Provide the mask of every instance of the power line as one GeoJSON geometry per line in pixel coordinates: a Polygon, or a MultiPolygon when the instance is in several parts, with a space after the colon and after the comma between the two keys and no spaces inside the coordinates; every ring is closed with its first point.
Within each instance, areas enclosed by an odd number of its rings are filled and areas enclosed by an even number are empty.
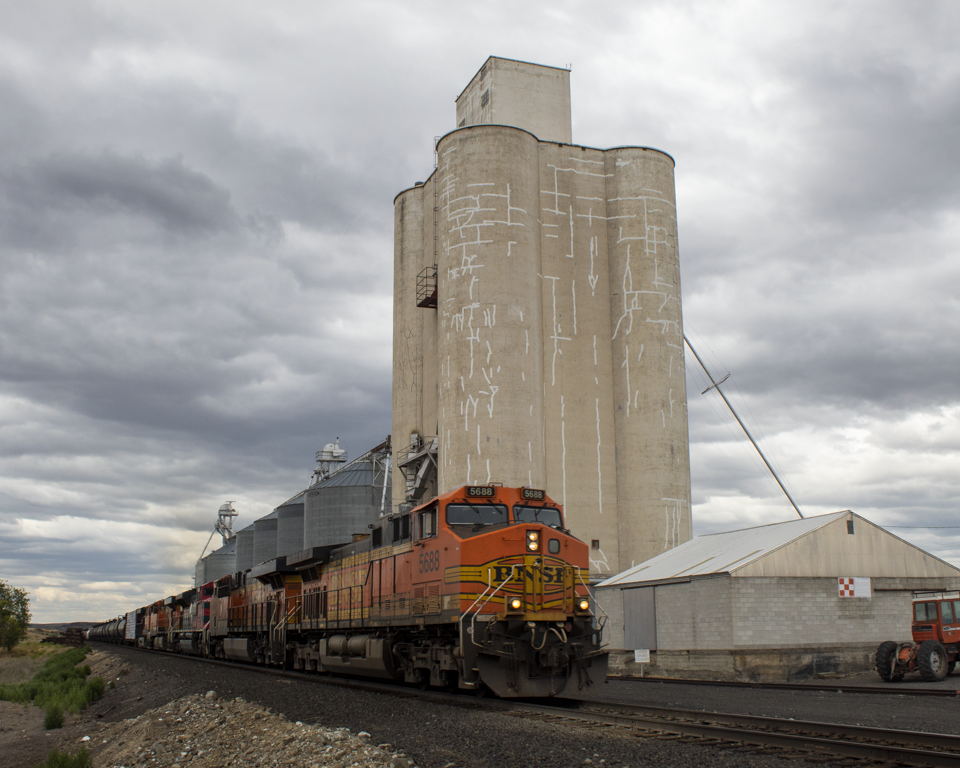
{"type": "Polygon", "coordinates": [[[917,529],[929,530],[936,529],[956,529],[960,528],[960,526],[918,526],[896,525],[887,525],[881,527],[888,528],[894,528],[917,529]]]}

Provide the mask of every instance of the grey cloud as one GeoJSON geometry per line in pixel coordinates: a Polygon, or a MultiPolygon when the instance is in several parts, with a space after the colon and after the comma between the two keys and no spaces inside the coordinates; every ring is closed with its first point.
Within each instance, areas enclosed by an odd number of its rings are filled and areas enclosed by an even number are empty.
{"type": "Polygon", "coordinates": [[[927,222],[941,212],[955,207],[960,198],[960,186],[956,183],[960,160],[955,150],[957,125],[960,121],[960,74],[947,70],[934,83],[929,80],[931,73],[911,67],[903,61],[884,61],[876,51],[866,51],[848,67],[837,67],[835,62],[822,62],[812,68],[804,61],[801,71],[790,72],[804,102],[819,105],[818,126],[801,135],[812,144],[799,150],[808,157],[797,166],[793,184],[800,182],[810,216],[843,222],[845,229],[860,220],[866,225],[892,229],[911,218],[927,222]]]}
{"type": "MultiPolygon", "coordinates": [[[[187,584],[193,536],[201,546],[220,502],[237,497],[245,525],[305,485],[318,447],[338,436],[354,456],[381,441],[390,428],[390,322],[392,197],[433,170],[432,137],[454,128],[453,98],[490,53],[573,67],[574,140],[589,144],[657,145],[676,158],[685,317],[739,383],[740,396],[801,504],[825,510],[848,506],[900,521],[915,510],[935,521],[949,515],[954,478],[939,463],[957,452],[954,421],[928,437],[902,425],[911,412],[934,413],[956,401],[958,320],[950,222],[958,203],[952,133],[959,114],[950,3],[917,9],[888,1],[865,9],[818,2],[788,10],[759,5],[723,11],[695,2],[605,6],[586,16],[572,3],[523,9],[507,29],[490,13],[433,3],[416,8],[394,4],[262,10],[257,4],[144,6],[41,2],[42,13],[0,9],[0,40],[18,56],[0,62],[0,423],[0,549],[30,548],[29,561],[4,561],[5,570],[31,573],[39,562],[63,585],[150,572],[187,584]],[[5,537],[11,518],[48,524],[59,514],[100,525],[152,516],[185,541],[146,562],[142,532],[118,534],[116,559],[74,550],[69,542],[5,537]],[[872,466],[842,455],[844,430],[860,435],[848,444],[872,454],[872,466]],[[885,472],[889,457],[900,455],[910,467],[885,472]]],[[[699,531],[791,518],[792,511],[715,401],[700,396],[688,356],[695,522],[699,531]]],[[[132,605],[155,598],[136,580],[126,591],[132,605]]]]}
{"type": "Polygon", "coordinates": [[[103,238],[107,227],[132,220],[133,227],[122,227],[128,236],[132,229],[140,231],[138,239],[162,237],[182,241],[191,237],[235,232],[241,227],[241,218],[231,205],[229,192],[213,183],[208,177],[187,167],[179,157],[152,163],[141,157],[126,157],[107,152],[94,155],[65,151],[0,172],[0,230],[8,247],[29,250],[76,245],[75,237],[100,225],[103,238]]]}

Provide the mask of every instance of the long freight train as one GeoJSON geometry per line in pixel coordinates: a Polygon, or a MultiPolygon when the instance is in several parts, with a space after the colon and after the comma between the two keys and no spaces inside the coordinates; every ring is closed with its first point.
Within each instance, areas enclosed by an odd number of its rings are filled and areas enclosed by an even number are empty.
{"type": "Polygon", "coordinates": [[[312,548],[267,562],[136,610],[88,631],[88,638],[188,654],[324,672],[382,678],[453,689],[490,690],[500,697],[543,697],[579,691],[606,678],[607,654],[601,645],[602,621],[596,621],[585,577],[589,571],[587,546],[565,530],[562,509],[541,490],[490,485],[460,487],[408,512],[388,515],[346,545],[312,548]]]}

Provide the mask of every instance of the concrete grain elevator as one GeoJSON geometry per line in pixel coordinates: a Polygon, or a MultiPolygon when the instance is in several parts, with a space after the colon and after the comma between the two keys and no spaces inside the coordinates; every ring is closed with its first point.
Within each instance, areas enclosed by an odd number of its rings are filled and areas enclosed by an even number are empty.
{"type": "Polygon", "coordinates": [[[591,546],[591,578],[608,577],[691,539],[690,476],[673,159],[659,150],[636,146],[596,149],[572,144],[568,70],[491,57],[457,99],[457,128],[437,140],[435,169],[426,181],[400,193],[395,200],[394,367],[393,385],[394,505],[418,502],[461,485],[489,483],[543,488],[565,507],[568,527],[591,546]]]}

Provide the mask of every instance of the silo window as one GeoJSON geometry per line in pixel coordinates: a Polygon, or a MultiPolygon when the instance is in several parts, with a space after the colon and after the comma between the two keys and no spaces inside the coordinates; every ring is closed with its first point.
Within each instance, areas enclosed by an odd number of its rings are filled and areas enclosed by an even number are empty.
{"type": "Polygon", "coordinates": [[[594,550],[600,550],[600,541],[598,540],[592,540],[591,544],[591,548],[594,550]]]}
{"type": "Polygon", "coordinates": [[[481,107],[485,107],[489,102],[490,98],[489,89],[481,93],[481,107]]]}
{"type": "Polygon", "coordinates": [[[847,529],[847,533],[851,535],[855,534],[854,525],[854,521],[851,519],[846,522],[847,529]]]}

